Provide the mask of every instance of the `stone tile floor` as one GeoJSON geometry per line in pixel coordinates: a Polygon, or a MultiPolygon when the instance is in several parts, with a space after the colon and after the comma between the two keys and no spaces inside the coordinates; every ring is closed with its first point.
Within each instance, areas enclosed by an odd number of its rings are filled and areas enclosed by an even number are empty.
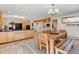
{"type": "Polygon", "coordinates": [[[40,50],[36,48],[35,41],[34,39],[26,39],[26,40],[15,42],[2,45],[0,45],[0,54],[39,54],[43,52],[39,51],[40,50]]]}
{"type": "MultiPolygon", "coordinates": [[[[26,39],[26,40],[15,42],[2,45],[0,45],[0,54],[43,54],[45,53],[36,48],[36,44],[37,44],[35,39],[26,39]]],[[[77,42],[75,47],[74,47],[70,50],[69,54],[79,54],[79,40],[75,40],[75,42],[77,42]]]]}

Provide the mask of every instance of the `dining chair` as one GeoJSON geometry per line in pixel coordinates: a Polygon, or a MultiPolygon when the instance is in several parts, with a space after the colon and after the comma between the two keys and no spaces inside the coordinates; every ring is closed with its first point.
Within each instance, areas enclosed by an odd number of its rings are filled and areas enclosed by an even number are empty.
{"type": "Polygon", "coordinates": [[[67,38],[67,33],[66,30],[62,29],[61,30],[60,28],[59,33],[66,33],[66,34],[61,37],[63,38],[67,38]]]}
{"type": "Polygon", "coordinates": [[[59,32],[62,33],[66,32],[67,31],[63,29],[59,29],[59,32]]]}
{"type": "Polygon", "coordinates": [[[40,33],[39,34],[39,49],[42,50],[43,46],[46,50],[47,55],[49,52],[49,45],[48,38],[48,34],[43,32],[42,32],[40,33]]]}

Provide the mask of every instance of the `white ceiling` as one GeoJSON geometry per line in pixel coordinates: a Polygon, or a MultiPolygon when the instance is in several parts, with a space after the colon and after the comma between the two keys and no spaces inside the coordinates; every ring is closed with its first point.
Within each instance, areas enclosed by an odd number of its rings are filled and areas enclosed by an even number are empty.
{"type": "MultiPolygon", "coordinates": [[[[26,16],[28,18],[33,18],[33,17],[37,18],[41,18],[47,16],[48,16],[48,11],[51,7],[51,5],[49,4],[0,4],[0,10],[4,12],[5,14],[9,14],[9,13],[21,15],[26,16]]],[[[57,4],[56,3],[55,8],[59,9],[60,12],[57,16],[68,14],[70,13],[79,12],[79,4],[57,4]]]]}

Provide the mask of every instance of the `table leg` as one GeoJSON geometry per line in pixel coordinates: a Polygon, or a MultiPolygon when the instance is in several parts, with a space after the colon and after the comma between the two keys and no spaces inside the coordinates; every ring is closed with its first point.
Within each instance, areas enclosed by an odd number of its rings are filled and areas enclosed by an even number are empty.
{"type": "Polygon", "coordinates": [[[54,45],[54,40],[52,39],[50,39],[50,54],[54,54],[54,48],[55,50],[54,45]]]}

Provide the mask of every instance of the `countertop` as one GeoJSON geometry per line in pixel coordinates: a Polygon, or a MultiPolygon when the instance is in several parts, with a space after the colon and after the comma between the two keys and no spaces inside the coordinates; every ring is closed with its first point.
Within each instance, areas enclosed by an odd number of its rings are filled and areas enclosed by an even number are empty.
{"type": "Polygon", "coordinates": [[[28,31],[33,30],[31,29],[29,30],[14,30],[4,31],[0,31],[1,32],[8,32],[19,31],[28,31]]]}

